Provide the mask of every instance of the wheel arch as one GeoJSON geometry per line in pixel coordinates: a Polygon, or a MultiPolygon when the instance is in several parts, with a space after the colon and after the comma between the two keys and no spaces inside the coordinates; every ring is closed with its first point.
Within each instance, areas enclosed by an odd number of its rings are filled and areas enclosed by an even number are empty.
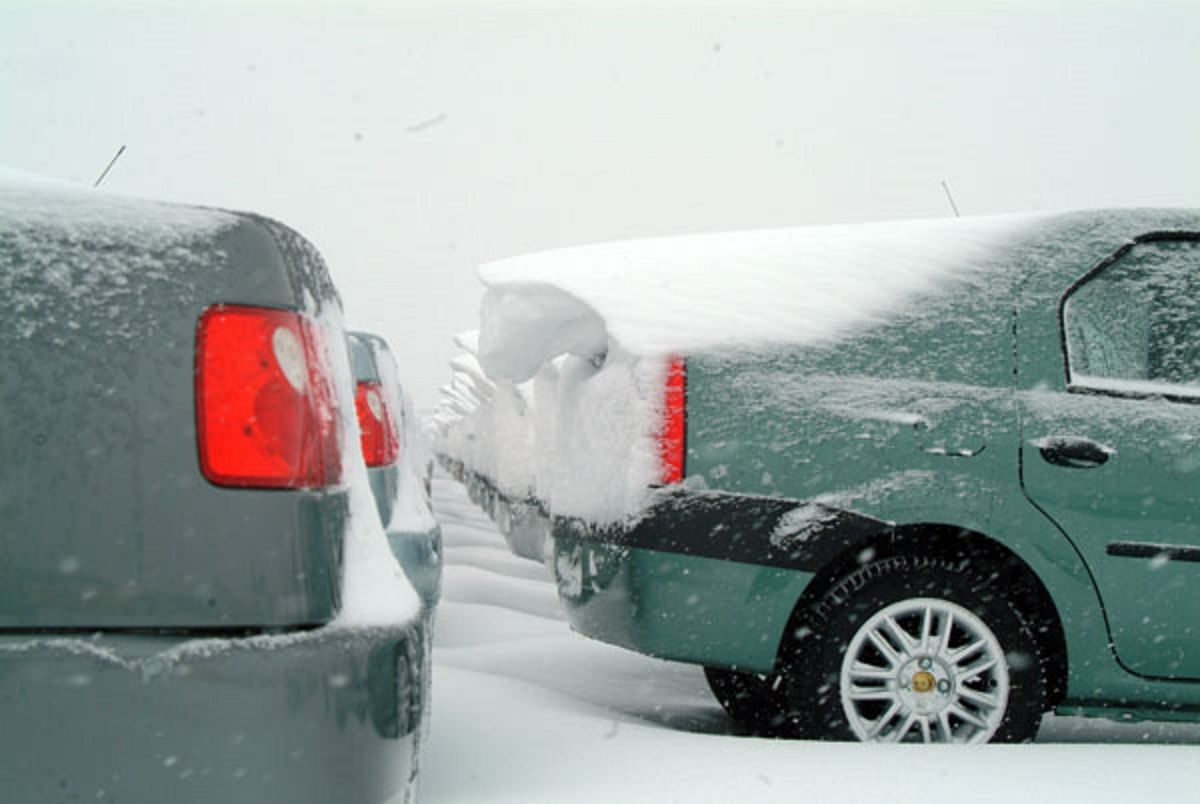
{"type": "Polygon", "coordinates": [[[927,522],[899,525],[866,541],[857,543],[842,551],[818,570],[794,607],[779,646],[776,661],[777,669],[799,627],[801,614],[857,568],[871,561],[901,555],[913,555],[988,566],[993,574],[1011,575],[1012,581],[1006,584],[1018,609],[1037,641],[1046,663],[1046,706],[1051,709],[1065,697],[1068,674],[1066,637],[1059,612],[1045,584],[1029,564],[1012,550],[993,538],[977,531],[943,523],[927,522]]]}

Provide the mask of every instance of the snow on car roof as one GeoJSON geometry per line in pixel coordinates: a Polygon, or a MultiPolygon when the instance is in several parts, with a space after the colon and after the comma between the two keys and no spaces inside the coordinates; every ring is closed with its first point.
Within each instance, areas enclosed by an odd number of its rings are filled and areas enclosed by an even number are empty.
{"type": "Polygon", "coordinates": [[[52,226],[70,235],[92,239],[108,234],[135,235],[149,248],[163,247],[236,224],[236,216],[225,211],[174,204],[118,195],[104,191],[47,178],[0,166],[0,229],[10,231],[52,226]]]}
{"type": "Polygon", "coordinates": [[[198,274],[225,263],[215,236],[238,224],[237,215],[226,212],[126,197],[0,167],[0,295],[5,300],[8,331],[24,339],[62,327],[79,327],[82,320],[93,321],[106,338],[138,340],[140,323],[153,313],[155,294],[146,291],[152,285],[162,294],[185,295],[193,291],[198,274]]]}
{"type": "Polygon", "coordinates": [[[478,274],[486,286],[478,355],[489,376],[522,381],[559,354],[604,354],[612,343],[633,354],[658,354],[767,343],[804,343],[837,338],[849,329],[885,317],[926,294],[947,278],[981,268],[992,251],[1039,218],[1027,214],[989,217],[906,221],[701,234],[607,243],[555,250],[483,264],[478,274]]]}

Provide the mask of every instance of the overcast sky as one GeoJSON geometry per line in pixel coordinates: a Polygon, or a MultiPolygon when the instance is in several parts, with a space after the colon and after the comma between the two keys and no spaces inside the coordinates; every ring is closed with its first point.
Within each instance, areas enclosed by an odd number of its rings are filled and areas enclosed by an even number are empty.
{"type": "Polygon", "coordinates": [[[940,181],[947,180],[964,214],[1131,205],[1200,205],[1200,2],[823,2],[746,0],[636,3],[613,0],[537,2],[134,2],[5,0],[0,16],[0,163],[90,185],[120,145],[129,147],[104,183],[112,191],[263,212],[300,229],[323,253],[343,294],[349,324],[387,336],[418,404],[428,408],[449,376],[450,335],[475,326],[481,290],[473,266],[488,259],[581,242],[695,231],[949,215],[940,181]]]}

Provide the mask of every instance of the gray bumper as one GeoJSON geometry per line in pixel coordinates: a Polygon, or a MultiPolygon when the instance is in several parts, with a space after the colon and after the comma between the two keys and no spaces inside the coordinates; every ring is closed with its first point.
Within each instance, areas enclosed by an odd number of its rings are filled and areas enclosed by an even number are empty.
{"type": "Polygon", "coordinates": [[[417,747],[428,682],[426,641],[420,624],[393,628],[348,629],[336,628],[234,639],[189,639],[150,635],[9,635],[0,637],[0,789],[13,801],[376,802],[405,800],[416,770],[417,747]]]}

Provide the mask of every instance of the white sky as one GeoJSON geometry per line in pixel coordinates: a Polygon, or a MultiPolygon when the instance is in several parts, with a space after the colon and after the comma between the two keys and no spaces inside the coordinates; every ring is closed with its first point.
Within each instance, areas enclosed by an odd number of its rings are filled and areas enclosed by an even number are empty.
{"type": "Polygon", "coordinates": [[[104,184],[113,191],[264,212],[297,227],[321,248],[342,291],[350,324],[387,336],[419,406],[430,406],[449,375],[450,334],[476,325],[481,288],[473,273],[477,263],[532,250],[591,241],[707,230],[947,215],[943,178],[965,214],[1120,205],[1200,205],[1200,2],[821,2],[745,0],[635,3],[610,0],[539,2],[137,2],[5,0],[0,16],[0,163],[90,185],[120,144],[129,148],[104,184]]]}

